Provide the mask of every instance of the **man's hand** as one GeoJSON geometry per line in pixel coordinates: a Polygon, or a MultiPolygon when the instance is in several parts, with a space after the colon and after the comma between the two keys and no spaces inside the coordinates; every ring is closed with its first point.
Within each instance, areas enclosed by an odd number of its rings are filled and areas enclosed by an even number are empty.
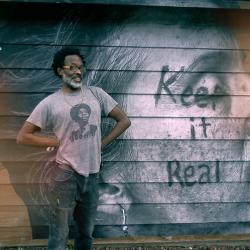
{"type": "Polygon", "coordinates": [[[54,138],[57,142],[57,146],[49,147],[46,148],[47,153],[48,152],[52,152],[56,150],[57,150],[58,146],[59,148],[60,143],[57,137],[54,137],[54,138]]]}
{"type": "Polygon", "coordinates": [[[47,152],[51,152],[55,151],[56,148],[54,147],[47,147],[46,150],[47,152]]]}

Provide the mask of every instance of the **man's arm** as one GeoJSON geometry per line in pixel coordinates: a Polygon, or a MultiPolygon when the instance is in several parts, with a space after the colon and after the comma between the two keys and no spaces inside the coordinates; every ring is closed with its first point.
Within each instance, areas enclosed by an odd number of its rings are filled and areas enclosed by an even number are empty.
{"type": "Polygon", "coordinates": [[[59,142],[57,138],[55,137],[48,137],[40,135],[37,135],[36,133],[41,131],[41,128],[29,122],[25,122],[23,126],[19,132],[16,139],[17,144],[22,144],[38,146],[45,147],[57,147],[59,146],[59,142]]]}
{"type": "Polygon", "coordinates": [[[117,138],[120,135],[131,125],[131,123],[129,119],[119,106],[115,106],[115,108],[107,115],[110,117],[116,120],[116,122],[117,122],[115,126],[110,132],[107,136],[102,139],[102,149],[107,145],[117,138]]]}

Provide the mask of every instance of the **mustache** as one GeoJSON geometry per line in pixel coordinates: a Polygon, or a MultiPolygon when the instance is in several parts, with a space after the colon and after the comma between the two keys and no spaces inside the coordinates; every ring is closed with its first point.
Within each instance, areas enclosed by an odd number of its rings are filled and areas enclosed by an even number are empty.
{"type": "Polygon", "coordinates": [[[82,75],[80,74],[75,74],[71,76],[73,77],[71,78],[81,78],[82,80],[82,75]]]}

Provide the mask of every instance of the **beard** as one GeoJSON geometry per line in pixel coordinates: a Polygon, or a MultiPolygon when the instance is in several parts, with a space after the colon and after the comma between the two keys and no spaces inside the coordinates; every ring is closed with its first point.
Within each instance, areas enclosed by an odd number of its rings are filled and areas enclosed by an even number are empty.
{"type": "Polygon", "coordinates": [[[81,88],[82,86],[82,79],[80,82],[76,82],[73,78],[65,76],[62,77],[63,83],[64,83],[70,88],[74,90],[77,89],[81,88]]]}

